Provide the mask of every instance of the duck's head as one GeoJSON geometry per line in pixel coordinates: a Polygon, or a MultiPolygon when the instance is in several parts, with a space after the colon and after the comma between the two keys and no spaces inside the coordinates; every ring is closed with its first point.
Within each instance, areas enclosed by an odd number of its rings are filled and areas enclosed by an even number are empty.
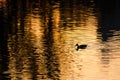
{"type": "Polygon", "coordinates": [[[78,43],[74,46],[79,46],[78,43]]]}
{"type": "Polygon", "coordinates": [[[79,45],[77,44],[76,43],[75,48],[78,52],[79,48],[79,45]]]}

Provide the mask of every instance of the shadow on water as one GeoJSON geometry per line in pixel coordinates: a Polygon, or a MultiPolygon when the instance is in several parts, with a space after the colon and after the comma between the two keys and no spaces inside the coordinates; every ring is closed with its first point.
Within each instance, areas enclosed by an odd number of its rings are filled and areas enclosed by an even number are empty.
{"type": "Polygon", "coordinates": [[[120,30],[120,14],[119,16],[120,12],[120,9],[119,11],[120,6],[119,2],[120,4],[120,1],[118,0],[112,0],[108,2],[109,1],[100,0],[102,1],[98,1],[97,4],[99,8],[100,12],[100,16],[98,22],[99,26],[98,27],[98,32],[100,32],[101,36],[103,41],[106,41],[110,38],[108,37],[112,37],[113,36],[113,32],[111,31],[115,31],[120,30]]]}

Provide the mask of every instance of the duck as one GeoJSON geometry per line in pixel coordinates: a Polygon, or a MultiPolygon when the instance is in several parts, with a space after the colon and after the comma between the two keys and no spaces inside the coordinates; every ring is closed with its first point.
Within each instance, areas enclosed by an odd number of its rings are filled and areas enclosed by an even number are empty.
{"type": "Polygon", "coordinates": [[[86,49],[87,48],[87,44],[80,44],[82,45],[77,44],[75,45],[76,47],[77,52],[79,49],[86,49]]]}

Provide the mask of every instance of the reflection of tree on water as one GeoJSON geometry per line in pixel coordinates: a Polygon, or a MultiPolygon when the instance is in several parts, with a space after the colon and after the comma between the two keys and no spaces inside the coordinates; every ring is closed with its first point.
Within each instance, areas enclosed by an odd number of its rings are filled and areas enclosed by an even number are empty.
{"type": "MultiPolygon", "coordinates": [[[[9,24],[8,28],[9,32],[8,30],[9,36],[8,34],[9,39],[7,43],[7,37],[5,41],[6,45],[6,48],[3,48],[7,50],[7,45],[9,49],[9,54],[10,54],[9,58],[5,57],[4,58],[2,62],[8,62],[8,61],[4,61],[8,59],[9,59],[9,65],[8,63],[7,66],[9,66],[10,73],[11,79],[25,79],[20,76],[24,76],[25,73],[30,75],[25,77],[29,77],[27,78],[32,79],[36,80],[40,75],[40,79],[45,79],[44,75],[44,73],[46,77],[46,75],[44,70],[42,71],[38,71],[41,70],[41,65],[43,67],[45,67],[46,64],[47,72],[47,76],[51,79],[59,80],[59,67],[58,60],[57,56],[56,56],[54,51],[52,51],[53,45],[54,39],[53,41],[52,24],[52,17],[51,13],[50,16],[47,11],[46,13],[46,8],[42,8],[44,13],[46,14],[47,12],[47,16],[43,19],[45,20],[46,20],[45,24],[45,31],[44,36],[45,44],[45,57],[46,57],[44,61],[39,63],[38,65],[37,58],[40,61],[45,58],[44,57],[41,53],[37,53],[36,51],[36,48],[34,48],[31,42],[30,35],[26,35],[25,32],[25,27],[26,22],[25,17],[26,19],[27,12],[30,12],[32,7],[27,7],[33,5],[33,3],[30,4],[25,0],[25,3],[23,0],[21,1],[15,1],[15,2],[10,0],[8,3],[8,26],[9,24]],[[41,59],[38,58],[39,56],[41,59]],[[19,75],[16,74],[19,73],[19,75]],[[50,19],[48,20],[45,19],[50,19]],[[38,69],[39,67],[40,69],[38,69]],[[36,55],[37,54],[37,57],[36,55]],[[45,61],[47,62],[44,62],[45,61]]],[[[7,32],[5,32],[6,34],[7,36],[7,32]]],[[[30,28],[31,25],[28,27],[30,28]]],[[[44,2],[43,2],[43,3],[47,4],[44,2]]],[[[34,5],[33,9],[35,7],[34,5]]],[[[4,67],[4,68],[8,69],[5,67],[4,67]]],[[[28,23],[30,24],[32,23],[28,23]]],[[[3,66],[5,66],[4,64],[3,66]]]]}
{"type": "MultiPolygon", "coordinates": [[[[36,57],[32,54],[35,52],[35,48],[32,45],[29,40],[28,41],[24,35],[23,37],[24,32],[23,34],[24,31],[22,27],[22,30],[18,25],[17,26],[18,22],[15,22],[19,19],[17,18],[13,18],[15,19],[10,19],[12,20],[11,23],[12,24],[17,25],[15,26],[11,25],[10,27],[11,29],[9,31],[8,47],[10,57],[9,55],[9,70],[11,78],[12,79],[16,78],[17,79],[22,79],[22,77],[20,77],[27,73],[29,73],[29,75],[31,74],[32,75],[28,77],[32,78],[30,79],[35,79],[37,76],[37,72],[36,57]],[[19,75],[16,74],[19,73],[19,75]],[[26,69],[26,73],[25,71],[26,69]]],[[[23,22],[21,21],[21,23],[25,23],[23,22]]],[[[17,13],[16,15],[18,16],[17,13]]],[[[23,27],[25,26],[20,26],[23,27]]]]}
{"type": "Polygon", "coordinates": [[[0,80],[7,80],[8,78],[6,77],[10,74],[4,74],[4,72],[8,70],[8,57],[9,55],[7,46],[7,42],[8,36],[7,37],[8,29],[7,18],[6,7],[4,3],[3,4],[1,0],[0,5],[0,80]]]}
{"type": "Polygon", "coordinates": [[[22,77],[20,77],[25,75],[23,74],[27,74],[32,75],[28,77],[35,80],[37,77],[37,69],[36,58],[33,54],[35,51],[35,49],[30,42],[31,41],[26,39],[29,39],[28,36],[26,38],[24,33],[25,21],[25,17],[27,12],[26,9],[26,2],[22,1],[9,1],[8,4],[8,23],[7,23],[9,28],[7,29],[9,30],[8,33],[9,33],[8,36],[9,37],[8,42],[5,43],[8,43],[9,53],[10,57],[9,55],[9,70],[11,78],[12,79],[22,79],[22,77]],[[19,75],[16,74],[19,73],[19,75]]]}
{"type": "Polygon", "coordinates": [[[59,61],[58,63],[59,60],[56,54],[55,53],[54,49],[53,48],[54,43],[53,45],[54,41],[53,36],[53,26],[52,17],[52,13],[53,12],[49,11],[50,13],[46,15],[50,16],[48,18],[48,22],[46,26],[45,27],[44,38],[43,36],[44,40],[44,48],[45,46],[44,55],[46,56],[46,60],[45,64],[46,62],[47,74],[48,78],[52,79],[53,80],[59,80],[59,61]]]}
{"type": "Polygon", "coordinates": [[[8,15],[8,19],[9,31],[10,34],[16,34],[17,30],[18,30],[16,26],[20,25],[18,26],[20,26],[20,30],[21,30],[23,34],[22,35],[24,34],[24,25],[25,21],[24,23],[26,14],[27,13],[29,9],[27,11],[27,6],[26,5],[27,3],[26,2],[21,0],[22,1],[11,1],[11,0],[7,2],[7,6],[8,4],[7,8],[8,10],[7,11],[8,15]]]}
{"type": "Polygon", "coordinates": [[[110,62],[110,58],[109,49],[107,49],[107,46],[106,48],[102,48],[101,51],[102,56],[101,54],[102,58],[101,56],[102,63],[108,66],[109,62],[110,62]]]}

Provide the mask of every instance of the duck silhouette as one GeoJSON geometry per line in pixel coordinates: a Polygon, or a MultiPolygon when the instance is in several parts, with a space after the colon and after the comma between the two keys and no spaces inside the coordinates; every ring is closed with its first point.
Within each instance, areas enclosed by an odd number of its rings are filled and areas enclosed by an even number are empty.
{"type": "Polygon", "coordinates": [[[76,47],[77,52],[79,49],[86,49],[87,48],[87,44],[80,44],[82,45],[77,44],[75,45],[76,47]]]}

